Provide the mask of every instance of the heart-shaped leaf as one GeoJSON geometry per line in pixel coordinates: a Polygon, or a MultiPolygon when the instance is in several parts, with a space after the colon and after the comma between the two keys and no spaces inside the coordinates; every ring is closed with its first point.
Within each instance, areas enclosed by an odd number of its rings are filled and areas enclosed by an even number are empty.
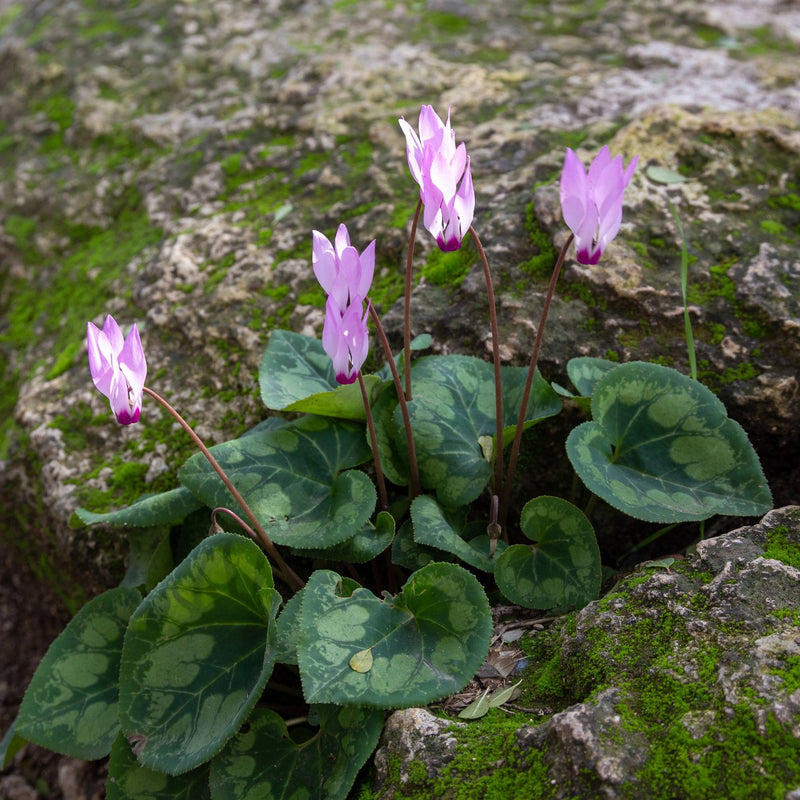
{"type": "Polygon", "coordinates": [[[412,502],[411,511],[414,538],[416,542],[437,548],[456,555],[463,561],[478,569],[488,572],[493,572],[498,557],[507,545],[502,541],[497,541],[495,556],[490,558],[489,539],[485,534],[486,526],[466,524],[463,514],[459,519],[443,510],[432,496],[421,495],[412,502]]]}
{"type": "MultiPolygon", "coordinates": [[[[338,385],[330,358],[325,352],[319,339],[280,329],[272,332],[269,344],[262,359],[259,376],[262,399],[267,408],[348,419],[365,420],[365,411],[361,392],[358,384],[338,385]]],[[[379,377],[367,375],[364,379],[369,398],[381,381],[379,377]]]]}
{"type": "Polygon", "coordinates": [[[495,579],[502,592],[511,602],[525,607],[542,609],[561,608],[578,608],[595,599],[600,588],[601,572],[600,553],[591,523],[579,509],[561,498],[541,496],[528,502],[522,510],[521,525],[523,532],[536,546],[510,545],[496,562],[495,579]]]}
{"type": "MultiPolygon", "coordinates": [[[[426,487],[434,490],[443,506],[457,507],[466,505],[478,497],[488,482],[492,467],[485,457],[479,441],[484,436],[493,436],[496,432],[494,374],[492,365],[479,359],[463,356],[432,356],[418,359],[412,367],[413,400],[409,405],[421,480],[426,487]]],[[[512,439],[528,370],[521,368],[504,367],[501,373],[503,394],[504,444],[512,439]]],[[[526,418],[528,425],[560,411],[562,401],[538,374],[534,381],[526,418]]],[[[395,427],[402,425],[398,408],[394,413],[395,427]]]]}
{"type": "Polygon", "coordinates": [[[117,587],[98,596],[84,606],[51,645],[38,667],[25,694],[15,726],[17,734],[28,740],[59,753],[81,759],[91,760],[107,756],[120,727],[118,708],[119,684],[119,668],[124,636],[129,618],[141,601],[141,594],[135,588],[117,587]]]}
{"type": "Polygon", "coordinates": [[[124,736],[120,734],[113,744],[108,766],[109,772],[106,788],[107,800],[210,800],[209,779],[209,766],[204,765],[179,776],[173,776],[144,767],[137,760],[124,736]]]}
{"type": "Polygon", "coordinates": [[[248,732],[240,733],[212,763],[210,780],[213,800],[246,800],[253,798],[292,800],[345,800],[357,774],[376,746],[383,724],[383,714],[380,710],[349,706],[321,706],[315,709],[320,724],[317,733],[298,744],[292,739],[283,720],[274,712],[264,709],[257,710],[250,719],[248,732]]]}
{"type": "Polygon", "coordinates": [[[274,620],[280,598],[272,587],[272,574],[266,557],[252,541],[234,534],[213,535],[195,548],[181,564],[146,597],[132,617],[125,637],[120,672],[120,713],[123,731],[135,745],[137,756],[144,766],[175,775],[188,771],[212,757],[237,730],[257,700],[272,670],[276,652],[276,628],[274,620]]]}
{"type": "Polygon", "coordinates": [[[577,426],[567,439],[567,451],[574,468],[588,488],[611,505],[633,517],[649,521],[667,523],[706,519],[715,514],[740,515],[762,515],[772,507],[772,498],[757,456],[740,425],[727,417],[724,405],[703,385],[671,369],[655,364],[635,362],[619,366],[605,375],[596,385],[592,398],[593,421],[577,426]]]}
{"type": "Polygon", "coordinates": [[[483,662],[488,649],[492,625],[487,599],[479,583],[469,572],[453,564],[433,563],[413,573],[398,596],[379,599],[366,589],[359,589],[346,596],[338,588],[342,580],[335,572],[317,571],[311,576],[305,590],[298,657],[304,693],[308,702],[369,705],[386,708],[426,704],[460,689],[469,681],[483,662]],[[371,649],[373,661],[370,671],[357,672],[349,665],[353,655],[371,649]]]}
{"type": "MultiPolygon", "coordinates": [[[[212,448],[212,452],[274,542],[302,548],[326,548],[352,538],[369,520],[376,504],[376,491],[368,476],[357,470],[342,471],[361,463],[371,457],[362,426],[307,415],[276,430],[253,433],[212,448]]],[[[238,510],[234,500],[216,473],[200,453],[189,459],[179,473],[179,479],[210,507],[227,506],[238,510]]]]}
{"type": "Polygon", "coordinates": [[[128,507],[112,512],[97,514],[82,508],[76,510],[77,515],[87,526],[101,523],[139,527],[150,527],[163,524],[174,524],[180,522],[193,511],[201,507],[201,502],[184,486],[169,491],[143,497],[128,507]]]}

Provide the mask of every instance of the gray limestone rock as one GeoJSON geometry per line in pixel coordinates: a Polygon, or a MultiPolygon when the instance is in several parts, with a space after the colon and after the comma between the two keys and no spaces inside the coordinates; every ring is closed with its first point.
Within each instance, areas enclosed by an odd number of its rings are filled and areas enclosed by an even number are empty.
{"type": "Polygon", "coordinates": [[[603,797],[650,800],[663,797],[790,797],[800,782],[800,684],[798,680],[800,649],[800,507],[788,507],[768,513],[758,524],[698,543],[696,553],[669,566],[643,564],[619,582],[605,597],[555,623],[549,631],[525,636],[521,648],[530,654],[521,697],[513,707],[517,714],[500,725],[501,709],[480,721],[452,723],[416,709],[393,713],[375,757],[376,785],[381,800],[404,797],[462,797],[451,787],[461,784],[478,786],[470,797],[499,796],[517,774],[516,790],[541,798],[603,797]],[[529,707],[550,704],[558,709],[543,723],[531,724],[529,707]],[[484,761],[493,741],[502,743],[492,751],[494,771],[484,761]]]}

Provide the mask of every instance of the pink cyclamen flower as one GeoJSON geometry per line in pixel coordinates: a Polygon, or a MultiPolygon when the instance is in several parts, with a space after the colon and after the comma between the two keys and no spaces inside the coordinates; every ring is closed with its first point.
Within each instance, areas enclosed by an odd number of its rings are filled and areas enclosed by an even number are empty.
{"type": "Polygon", "coordinates": [[[313,231],[312,263],[315,274],[322,287],[328,294],[322,340],[323,348],[332,360],[337,382],[347,385],[355,381],[367,355],[369,346],[367,322],[368,310],[363,313],[363,303],[369,291],[374,274],[375,258],[375,239],[360,253],[351,245],[347,228],[342,223],[337,230],[334,245],[319,231],[313,231]]]}
{"type": "Polygon", "coordinates": [[[435,238],[440,249],[445,252],[458,250],[473,220],[475,200],[469,160],[463,141],[457,148],[455,144],[455,135],[450,126],[450,112],[445,124],[429,104],[421,108],[419,123],[419,136],[403,117],[398,121],[406,138],[408,162],[412,175],[420,187],[420,197],[424,205],[424,225],[435,238]]]}
{"type": "Polygon", "coordinates": [[[638,162],[637,155],[623,171],[623,161],[621,155],[612,159],[607,147],[603,147],[592,163],[587,174],[581,161],[571,149],[567,148],[560,184],[561,207],[564,220],[574,235],[578,263],[586,265],[597,264],[603,251],[618,233],[621,222],[624,193],[638,162]]]}
{"type": "Polygon", "coordinates": [[[337,382],[341,384],[351,384],[355,381],[368,353],[369,344],[367,322],[368,308],[361,317],[362,300],[356,296],[342,314],[332,295],[327,299],[322,341],[326,354],[331,358],[337,382]]]}
{"type": "Polygon", "coordinates": [[[90,321],[87,326],[88,357],[91,375],[97,389],[109,399],[111,408],[120,424],[130,424],[138,422],[142,403],[142,394],[147,370],[145,358],[137,326],[133,325],[127,337],[123,339],[122,332],[112,316],[108,315],[101,331],[90,321]]]}
{"type": "Polygon", "coordinates": [[[320,231],[313,230],[312,265],[316,276],[321,286],[335,301],[343,314],[351,297],[366,298],[374,276],[375,256],[375,239],[360,254],[350,243],[349,234],[345,225],[340,223],[333,245],[320,231]]]}

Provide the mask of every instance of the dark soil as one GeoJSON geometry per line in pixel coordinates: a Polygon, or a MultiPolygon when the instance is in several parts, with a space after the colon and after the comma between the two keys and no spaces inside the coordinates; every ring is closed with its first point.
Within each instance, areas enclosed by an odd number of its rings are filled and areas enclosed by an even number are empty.
{"type": "MultiPolygon", "coordinates": [[[[26,688],[38,664],[50,644],[64,628],[70,616],[61,599],[23,564],[15,552],[0,540],[0,739],[14,720],[26,688]]],[[[101,800],[105,795],[105,762],[82,762],[55,754],[28,743],[15,757],[10,765],[0,772],[0,800],[101,800]]]]}

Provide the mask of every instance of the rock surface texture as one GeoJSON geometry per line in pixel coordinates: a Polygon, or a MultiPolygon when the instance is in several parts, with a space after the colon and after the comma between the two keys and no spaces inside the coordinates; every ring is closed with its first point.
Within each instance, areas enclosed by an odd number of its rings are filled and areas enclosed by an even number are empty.
{"type": "MultiPolygon", "coordinates": [[[[58,570],[78,571],[90,592],[112,578],[120,551],[117,541],[67,524],[78,505],[101,510],[174,485],[174,472],[192,449],[167,416],[147,403],[141,426],[119,428],[88,378],[84,339],[86,322],[113,313],[124,328],[138,321],[150,365],[150,379],[212,442],[237,434],[262,417],[254,374],[270,332],[276,325],[319,334],[324,306],[310,267],[311,229],[331,233],[344,221],[360,246],[377,237],[378,269],[372,300],[398,332],[402,266],[416,194],[397,117],[415,118],[422,103],[453,112],[455,131],[471,153],[477,196],[476,221],[496,277],[503,356],[510,363],[526,363],[555,251],[568,234],[560,219],[557,180],[567,144],[587,160],[603,145],[641,161],[627,194],[622,233],[595,268],[568,261],[549,326],[542,369],[557,380],[572,355],[657,359],[685,370],[678,234],[669,203],[682,220],[691,262],[688,293],[702,379],[717,391],[760,449],[779,504],[799,501],[797,466],[772,457],[800,446],[797,363],[800,358],[800,265],[798,261],[800,116],[798,11],[780,0],[670,5],[645,0],[592,3],[451,3],[199,2],[0,2],[0,211],[2,424],[2,504],[12,528],[30,532],[58,570]]],[[[487,354],[490,338],[480,266],[470,247],[466,264],[442,261],[424,230],[418,237],[419,280],[415,297],[414,332],[431,332],[439,350],[487,354]]]]}
{"type": "Polygon", "coordinates": [[[388,721],[375,761],[380,800],[404,797],[648,798],[795,797],[800,781],[800,506],[772,511],[758,524],[698,543],[696,553],[668,568],[644,565],[617,584],[609,594],[544,631],[525,636],[519,645],[529,655],[521,696],[508,719],[497,709],[481,722],[449,722],[419,708],[395,712],[388,721]],[[538,725],[531,713],[552,714],[538,725]]]}
{"type": "MultiPolygon", "coordinates": [[[[408,171],[398,116],[415,122],[422,103],[451,114],[457,137],[468,145],[477,198],[475,221],[494,271],[503,359],[508,364],[527,364],[551,268],[568,233],[560,217],[557,182],[567,145],[586,162],[603,146],[641,162],[627,192],[622,231],[596,267],[585,268],[568,258],[550,318],[540,367],[547,378],[566,384],[565,364],[574,355],[653,360],[687,371],[679,265],[681,238],[672,207],[683,226],[690,263],[687,292],[701,379],[718,393],[760,452],[777,505],[800,504],[800,388],[800,15],[794,3],[772,0],[663,3],[659,0],[527,0],[427,0],[420,2],[301,0],[0,0],[0,558],[10,551],[72,609],[120,578],[127,545],[116,532],[76,524],[75,508],[104,511],[176,485],[175,473],[193,448],[168,415],[147,400],[139,426],[119,427],[89,378],[85,325],[112,313],[124,329],[139,324],[150,370],[147,382],[179,408],[209,444],[238,435],[267,415],[259,400],[256,371],[271,331],[282,326],[311,335],[321,333],[325,301],[311,271],[311,230],[332,234],[343,221],[359,249],[377,238],[377,266],[372,298],[396,343],[401,321],[402,274],[417,189],[408,171]]],[[[458,257],[443,259],[426,232],[419,231],[413,333],[432,333],[435,351],[488,356],[491,340],[481,266],[471,244],[458,257]]],[[[542,488],[565,486],[562,430],[536,447],[536,464],[522,470],[542,488]]],[[[547,729],[566,740],[597,713],[588,709],[547,729]]],[[[634,754],[598,757],[607,787],[622,763],[639,764],[634,754]]],[[[722,711],[691,723],[703,743],[722,711]]],[[[596,708],[620,708],[610,681],[596,708]]],[[[0,730],[13,718],[14,692],[5,695],[0,730]]],[[[765,719],[783,720],[776,707],[765,719]]]]}

